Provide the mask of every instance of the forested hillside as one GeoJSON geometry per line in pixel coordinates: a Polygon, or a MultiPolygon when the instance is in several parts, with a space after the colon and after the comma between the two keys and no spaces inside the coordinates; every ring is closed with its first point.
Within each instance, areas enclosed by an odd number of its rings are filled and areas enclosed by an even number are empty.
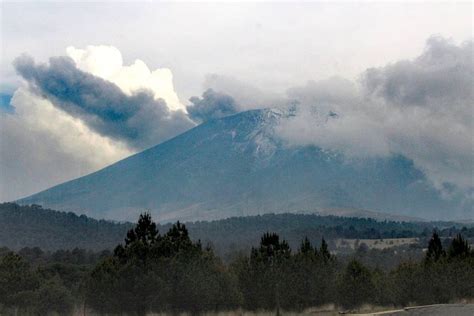
{"type": "MultiPolygon", "coordinates": [[[[333,240],[338,238],[357,239],[405,238],[412,237],[429,238],[434,228],[438,230],[441,236],[451,237],[461,232],[468,238],[474,237],[474,227],[450,222],[407,222],[379,221],[372,219],[329,216],[321,216],[313,214],[267,214],[258,216],[236,217],[217,221],[186,223],[192,240],[196,241],[200,240],[204,245],[212,246],[219,255],[225,256],[229,253],[239,251],[247,251],[253,246],[258,244],[262,232],[270,231],[275,232],[285,237],[291,247],[296,247],[301,240],[301,236],[307,236],[310,240],[317,241],[324,237],[333,249],[333,240]]],[[[2,203],[0,207],[0,245],[12,249],[20,249],[26,247],[39,247],[44,250],[70,249],[79,248],[94,250],[111,249],[122,240],[125,233],[134,224],[130,223],[118,223],[109,221],[92,219],[83,215],[79,216],[75,214],[45,209],[35,205],[29,206],[22,206],[12,203],[2,203]]],[[[157,229],[161,232],[167,231],[172,224],[162,225],[157,224],[157,229]]]]}
{"type": "MultiPolygon", "coordinates": [[[[245,217],[236,217],[218,221],[187,223],[190,235],[195,240],[199,239],[205,244],[210,243],[220,255],[224,255],[223,251],[232,252],[238,250],[248,251],[253,246],[258,244],[262,232],[271,231],[285,237],[291,247],[296,248],[299,244],[302,236],[306,236],[313,241],[318,241],[324,237],[330,244],[331,248],[335,248],[333,241],[338,238],[355,239],[374,239],[397,238],[419,237],[428,239],[435,228],[442,236],[449,237],[461,232],[468,237],[474,237],[474,227],[450,222],[409,222],[379,221],[368,218],[363,218],[328,216],[321,216],[313,214],[269,214],[245,217]]],[[[171,225],[166,225],[164,231],[171,225]]]]}
{"type": "Polygon", "coordinates": [[[61,212],[43,208],[37,205],[25,206],[20,206],[14,203],[2,203],[0,206],[0,246],[7,247],[13,249],[19,249],[25,247],[39,247],[45,250],[67,249],[80,248],[95,250],[111,249],[121,240],[126,232],[133,224],[128,223],[114,223],[109,221],[92,219],[83,215],[79,216],[73,213],[61,212]]]}
{"type": "MultiPolygon", "coordinates": [[[[273,232],[263,233],[258,243],[247,252],[238,254],[228,263],[222,261],[212,249],[192,240],[185,224],[177,223],[160,233],[149,214],[141,214],[135,227],[127,232],[124,241],[116,246],[113,251],[96,253],[79,250],[46,253],[37,248],[24,249],[16,253],[0,247],[0,314],[43,315],[146,315],[150,313],[167,313],[175,315],[185,312],[195,316],[206,312],[253,311],[267,311],[279,315],[290,311],[299,312],[312,308],[333,305],[333,311],[357,311],[366,304],[385,309],[399,308],[411,305],[423,305],[473,300],[474,294],[474,254],[463,234],[457,234],[445,247],[438,233],[434,232],[424,245],[428,249],[417,259],[405,260],[388,269],[372,267],[361,261],[358,255],[345,258],[332,254],[325,239],[318,240],[319,247],[302,235],[299,246],[292,248],[284,238],[273,232]]],[[[378,254],[392,261],[396,254],[392,251],[378,254]]]]}

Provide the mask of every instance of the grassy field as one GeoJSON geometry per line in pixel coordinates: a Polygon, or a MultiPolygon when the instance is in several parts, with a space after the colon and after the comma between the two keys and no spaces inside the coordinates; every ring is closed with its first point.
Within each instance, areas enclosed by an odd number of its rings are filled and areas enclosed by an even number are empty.
{"type": "Polygon", "coordinates": [[[337,239],[336,244],[337,248],[349,248],[353,250],[364,244],[370,249],[378,249],[380,250],[393,247],[405,245],[415,244],[419,243],[419,238],[387,238],[385,239],[337,239]]]}

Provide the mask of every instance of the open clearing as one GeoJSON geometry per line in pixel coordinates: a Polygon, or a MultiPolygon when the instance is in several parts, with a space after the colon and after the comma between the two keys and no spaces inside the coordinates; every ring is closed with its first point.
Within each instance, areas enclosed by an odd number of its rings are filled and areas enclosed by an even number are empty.
{"type": "Polygon", "coordinates": [[[419,238],[386,238],[384,239],[337,239],[336,244],[337,248],[344,248],[357,249],[361,245],[365,244],[370,249],[378,249],[380,250],[397,246],[407,245],[411,244],[415,244],[419,242],[419,238]]]}

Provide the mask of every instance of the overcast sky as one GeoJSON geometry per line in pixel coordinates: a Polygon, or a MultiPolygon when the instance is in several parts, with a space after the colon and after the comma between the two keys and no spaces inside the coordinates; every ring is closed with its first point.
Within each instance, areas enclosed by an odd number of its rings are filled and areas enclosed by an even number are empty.
{"type": "Polygon", "coordinates": [[[299,3],[242,3],[222,4],[141,2],[137,3],[2,3],[2,51],[1,66],[2,90],[12,91],[16,85],[17,77],[11,64],[14,58],[25,52],[43,62],[51,56],[63,55],[67,46],[84,47],[88,45],[113,45],[121,51],[126,65],[139,58],[151,68],[166,67],[172,70],[177,93],[183,101],[202,92],[205,75],[212,73],[229,75],[262,88],[272,90],[283,90],[292,86],[337,75],[352,79],[367,68],[417,56],[424,46],[427,38],[434,34],[450,38],[457,42],[472,38],[472,4],[468,2],[460,3],[423,2],[413,3],[299,3]]]}
{"type": "Polygon", "coordinates": [[[280,136],[295,144],[313,144],[361,156],[354,148],[372,155],[402,154],[413,160],[438,189],[451,182],[472,198],[473,186],[472,93],[472,2],[360,3],[169,3],[147,2],[103,3],[1,2],[1,21],[0,94],[3,102],[13,96],[10,110],[0,105],[0,201],[16,199],[70,179],[89,173],[136,152],[170,138],[208,118],[234,113],[242,110],[284,103],[290,99],[300,101],[299,116],[281,128],[280,136]],[[319,128],[308,113],[314,113],[314,104],[322,116],[327,111],[336,111],[341,119],[319,128]]]}

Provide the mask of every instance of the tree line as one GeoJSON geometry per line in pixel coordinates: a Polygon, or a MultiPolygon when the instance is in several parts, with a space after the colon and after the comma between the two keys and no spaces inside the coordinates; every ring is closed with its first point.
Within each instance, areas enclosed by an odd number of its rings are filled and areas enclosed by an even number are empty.
{"type": "Polygon", "coordinates": [[[330,253],[327,242],[323,238],[317,247],[305,237],[295,251],[277,234],[267,232],[261,237],[259,245],[251,249],[249,253],[238,252],[230,263],[226,264],[215,254],[212,248],[190,238],[187,226],[178,222],[171,226],[165,234],[161,234],[149,214],[141,214],[136,226],[128,231],[123,244],[118,245],[113,252],[92,253],[78,250],[57,252],[46,259],[36,249],[15,253],[4,249],[0,261],[0,314],[17,313],[28,315],[45,315],[54,312],[64,315],[72,313],[74,309],[101,314],[144,315],[149,312],[189,312],[196,314],[207,311],[225,311],[238,309],[279,311],[284,310],[302,311],[306,308],[332,303],[343,309],[356,309],[365,303],[386,306],[404,306],[412,304],[424,304],[443,303],[474,297],[474,253],[461,233],[454,237],[446,250],[437,232],[433,232],[423,259],[418,261],[407,261],[388,271],[369,267],[355,258],[345,261],[330,253]],[[43,258],[44,262],[30,260],[36,257],[43,258]]]}
{"type": "MultiPolygon", "coordinates": [[[[186,227],[193,241],[201,240],[206,244],[210,243],[215,253],[228,263],[235,252],[242,251],[247,252],[260,241],[261,233],[267,231],[277,232],[280,236],[284,236],[291,247],[296,249],[303,235],[312,240],[320,241],[323,235],[330,244],[335,238],[362,239],[410,238],[417,237],[428,240],[434,228],[443,237],[453,237],[460,233],[467,238],[474,238],[474,225],[445,222],[413,222],[379,221],[374,219],[331,216],[325,216],[314,214],[294,214],[284,213],[230,218],[212,221],[187,223],[186,227]]],[[[120,223],[103,220],[98,220],[82,215],[77,215],[71,212],[63,212],[47,209],[37,205],[19,205],[15,203],[0,203],[0,245],[15,250],[19,250],[24,247],[40,247],[44,251],[52,251],[79,248],[100,251],[104,249],[112,249],[123,240],[123,236],[135,225],[132,223],[120,223]]],[[[172,224],[157,225],[157,229],[165,233],[171,228],[172,224]]]]}

